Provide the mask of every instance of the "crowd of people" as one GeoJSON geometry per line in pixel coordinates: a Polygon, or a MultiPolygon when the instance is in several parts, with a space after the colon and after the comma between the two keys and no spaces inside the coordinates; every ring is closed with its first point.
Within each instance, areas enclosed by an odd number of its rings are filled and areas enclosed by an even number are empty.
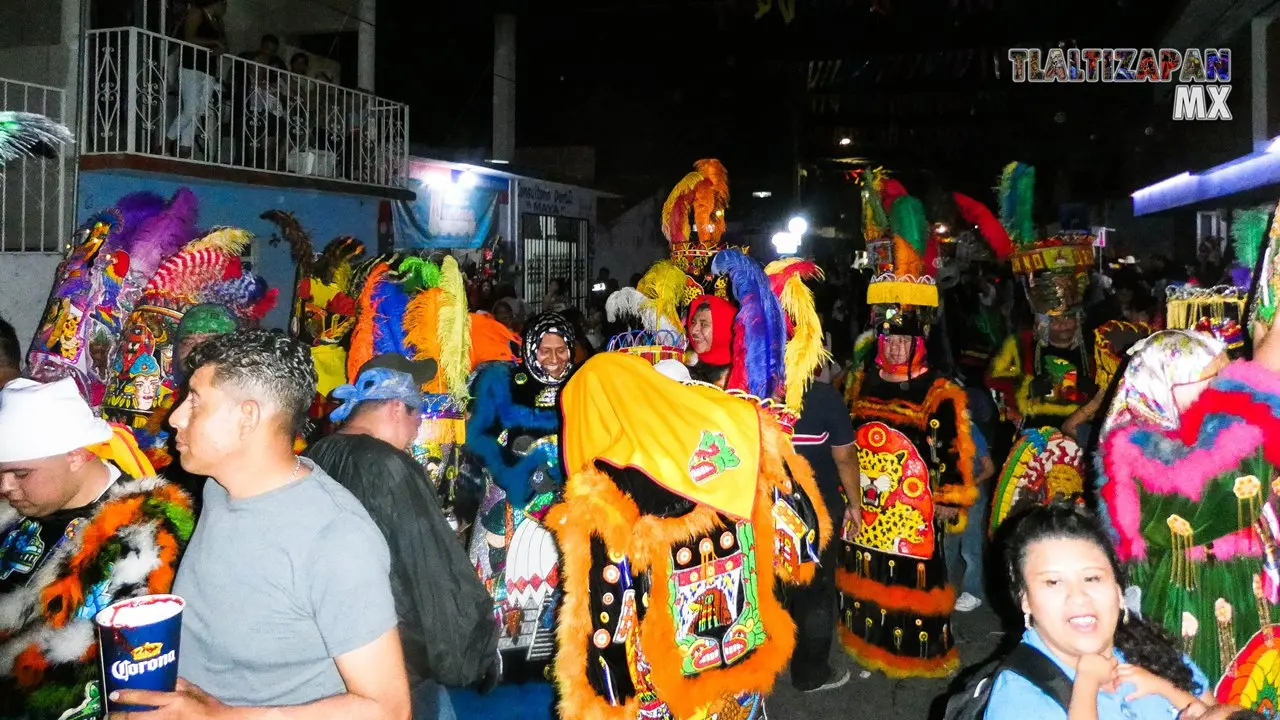
{"type": "Polygon", "coordinates": [[[1280,591],[1272,485],[1280,417],[1280,333],[1267,333],[1274,315],[1267,226],[1238,241],[1228,282],[1177,283],[1130,266],[1099,275],[1092,236],[1066,228],[1047,233],[1031,214],[1035,171],[1016,162],[1004,170],[997,213],[959,193],[948,208],[927,207],[885,171],[863,173],[863,296],[832,300],[815,263],[791,257],[763,264],[725,241],[728,175],[717,160],[701,160],[671,194],[661,222],[672,253],[627,287],[611,286],[588,330],[554,291],[526,318],[503,296],[490,313],[472,311],[461,266],[447,254],[366,256],[358,240],[338,237],[317,252],[310,235],[287,211],[270,212],[299,267],[287,332],[257,327],[279,294],[239,264],[245,235],[234,229],[197,230],[195,198],[130,195],[86,226],[56,275],[44,320],[23,363],[11,326],[0,327],[0,717],[23,718],[424,718],[765,718],[768,693],[785,670],[798,691],[836,692],[851,680],[829,654],[837,641],[863,670],[901,679],[954,676],[961,666],[952,613],[1005,605],[1023,628],[1017,646],[955,687],[948,718],[1255,718],[1273,711],[1268,653],[1280,637],[1270,619],[1280,591]],[[119,599],[171,591],[183,598],[179,684],[172,691],[126,690],[103,697],[93,617],[119,599]],[[863,314],[869,331],[837,340],[863,314]],[[156,708],[117,714],[115,705],[156,708]]]}

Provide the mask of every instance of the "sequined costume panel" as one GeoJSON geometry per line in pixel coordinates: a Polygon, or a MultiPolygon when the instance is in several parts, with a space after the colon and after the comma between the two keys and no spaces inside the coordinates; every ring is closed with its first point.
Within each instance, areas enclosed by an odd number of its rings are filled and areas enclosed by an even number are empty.
{"type": "Polygon", "coordinates": [[[856,535],[845,533],[839,552],[837,583],[840,590],[840,638],[847,651],[863,666],[883,672],[892,677],[933,677],[949,675],[960,665],[949,620],[956,596],[950,584],[943,549],[944,533],[964,528],[963,509],[972,504],[975,494],[972,478],[973,447],[963,389],[931,372],[906,383],[890,383],[876,376],[854,378],[857,399],[852,409],[860,469],[862,528],[856,535]],[[961,509],[961,520],[949,525],[938,517],[941,505],[961,509]]]}

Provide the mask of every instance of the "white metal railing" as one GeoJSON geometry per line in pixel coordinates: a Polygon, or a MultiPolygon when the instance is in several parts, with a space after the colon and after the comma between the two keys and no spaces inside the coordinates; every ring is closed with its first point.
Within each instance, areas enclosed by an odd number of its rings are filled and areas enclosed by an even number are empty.
{"type": "MultiPolygon", "coordinates": [[[[68,211],[71,206],[68,194],[74,184],[68,184],[68,167],[74,168],[74,151],[55,148],[59,153],[58,158],[25,157],[0,165],[0,252],[61,252],[67,237],[68,211]]],[[[39,113],[59,122],[66,122],[65,95],[62,89],[0,78],[0,110],[39,113]]]]}
{"type": "Polygon", "coordinates": [[[224,54],[217,55],[201,47],[138,28],[117,28],[87,32],[81,126],[81,154],[137,154],[269,172],[309,176],[392,188],[406,186],[408,153],[408,106],[365,93],[224,54]]]}

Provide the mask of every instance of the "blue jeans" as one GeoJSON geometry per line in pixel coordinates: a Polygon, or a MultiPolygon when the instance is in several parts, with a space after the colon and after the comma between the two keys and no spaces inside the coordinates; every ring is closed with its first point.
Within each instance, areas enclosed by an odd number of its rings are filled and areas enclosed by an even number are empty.
{"type": "Polygon", "coordinates": [[[995,478],[991,478],[981,484],[976,502],[968,509],[968,522],[963,533],[946,535],[944,542],[944,551],[950,578],[959,593],[966,592],[981,600],[985,600],[983,559],[987,540],[987,510],[995,478]],[[960,566],[963,561],[963,572],[960,566]]]}
{"type": "Polygon", "coordinates": [[[447,691],[445,687],[432,680],[425,680],[411,691],[412,720],[457,720],[457,716],[447,691]]]}

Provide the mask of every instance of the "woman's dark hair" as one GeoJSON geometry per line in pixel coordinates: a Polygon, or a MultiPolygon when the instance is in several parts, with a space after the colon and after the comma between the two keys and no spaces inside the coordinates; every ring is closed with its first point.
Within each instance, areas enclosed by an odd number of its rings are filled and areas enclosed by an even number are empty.
{"type": "MultiPolygon", "coordinates": [[[[1065,502],[1036,507],[1006,521],[1014,524],[1005,541],[1004,556],[1010,591],[1017,604],[1027,590],[1023,570],[1029,548],[1036,542],[1059,539],[1081,540],[1093,544],[1104,552],[1121,587],[1125,586],[1125,574],[1112,544],[1096,516],[1086,508],[1065,502]]],[[[1196,686],[1191,670],[1184,662],[1175,639],[1162,628],[1133,614],[1128,620],[1117,624],[1114,635],[1114,645],[1124,656],[1126,662],[1142,667],[1194,695],[1205,690],[1196,686]]]]}
{"type": "Polygon", "coordinates": [[[10,323],[0,317],[0,367],[20,368],[22,363],[20,346],[15,329],[10,323]]]}
{"type": "Polygon", "coordinates": [[[691,380],[712,384],[717,384],[729,371],[730,365],[714,365],[702,362],[689,367],[691,380]]]}

